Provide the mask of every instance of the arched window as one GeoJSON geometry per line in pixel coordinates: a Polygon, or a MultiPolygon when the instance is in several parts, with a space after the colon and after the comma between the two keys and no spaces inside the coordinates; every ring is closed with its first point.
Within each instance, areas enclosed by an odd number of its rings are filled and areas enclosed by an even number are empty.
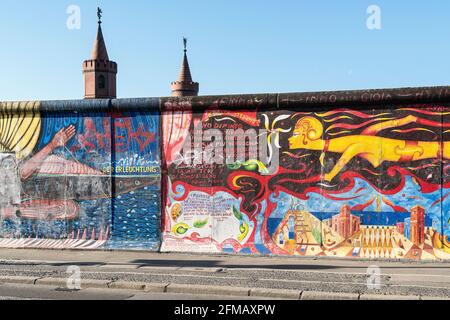
{"type": "Polygon", "coordinates": [[[101,89],[105,89],[106,87],[106,80],[104,75],[100,75],[98,81],[98,88],[101,89]]]}

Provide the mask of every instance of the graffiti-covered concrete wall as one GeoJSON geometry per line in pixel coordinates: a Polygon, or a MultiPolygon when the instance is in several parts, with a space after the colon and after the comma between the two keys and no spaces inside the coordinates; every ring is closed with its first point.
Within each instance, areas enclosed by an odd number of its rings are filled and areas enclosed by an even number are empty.
{"type": "Polygon", "coordinates": [[[116,100],[1,103],[0,108],[0,175],[1,179],[0,222],[0,247],[63,248],[92,249],[105,248],[139,248],[158,251],[160,243],[160,168],[158,100],[116,100]]]}
{"type": "Polygon", "coordinates": [[[0,103],[0,247],[23,248],[130,249],[216,253],[431,260],[450,259],[450,186],[449,175],[450,143],[450,87],[363,91],[140,99],[20,102],[0,103]]]}
{"type": "Polygon", "coordinates": [[[215,97],[195,99],[164,99],[162,116],[164,157],[166,170],[164,198],[163,251],[174,251],[366,258],[412,259],[433,260],[450,258],[449,213],[450,104],[446,103],[449,91],[445,88],[388,91],[225,97],[215,97]]]}

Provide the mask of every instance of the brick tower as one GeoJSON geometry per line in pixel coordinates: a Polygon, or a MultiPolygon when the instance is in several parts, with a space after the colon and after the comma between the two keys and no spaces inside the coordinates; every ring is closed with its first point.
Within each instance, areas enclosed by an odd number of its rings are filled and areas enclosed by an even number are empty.
{"type": "Polygon", "coordinates": [[[172,82],[171,86],[172,92],[172,96],[180,97],[187,96],[198,96],[199,90],[199,83],[193,81],[192,78],[188,61],[187,54],[187,40],[188,39],[184,38],[184,57],[181,69],[178,80],[174,82],[172,82]]]}
{"type": "Polygon", "coordinates": [[[83,62],[83,71],[85,86],[85,91],[84,98],[86,99],[117,98],[116,87],[117,63],[109,60],[106,45],[104,40],[101,26],[102,22],[101,20],[102,12],[100,8],[98,8],[98,29],[92,52],[91,59],[87,60],[83,62]]]}

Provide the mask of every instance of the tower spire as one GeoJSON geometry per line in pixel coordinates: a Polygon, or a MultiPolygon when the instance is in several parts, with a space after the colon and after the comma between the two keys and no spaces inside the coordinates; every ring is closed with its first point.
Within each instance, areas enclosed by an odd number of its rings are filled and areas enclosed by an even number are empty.
{"type": "Polygon", "coordinates": [[[110,61],[107,50],[101,26],[103,13],[102,9],[98,7],[97,10],[98,24],[98,28],[91,55],[91,59],[84,61],[83,66],[83,71],[85,82],[85,99],[108,98],[116,98],[116,83],[117,65],[114,61],[110,61]]]}
{"type": "Polygon", "coordinates": [[[110,59],[109,58],[101,26],[101,20],[99,20],[99,22],[96,39],[95,39],[92,51],[91,58],[93,60],[98,60],[107,61],[110,59]]]}
{"type": "Polygon", "coordinates": [[[98,23],[99,25],[103,22],[101,21],[103,12],[101,8],[99,7],[97,7],[97,11],[98,23]]]}
{"type": "Polygon", "coordinates": [[[172,82],[171,86],[172,90],[172,96],[198,96],[199,88],[199,83],[193,81],[188,60],[187,53],[187,38],[183,37],[184,51],[184,55],[182,64],[178,79],[176,82],[172,82]]]}

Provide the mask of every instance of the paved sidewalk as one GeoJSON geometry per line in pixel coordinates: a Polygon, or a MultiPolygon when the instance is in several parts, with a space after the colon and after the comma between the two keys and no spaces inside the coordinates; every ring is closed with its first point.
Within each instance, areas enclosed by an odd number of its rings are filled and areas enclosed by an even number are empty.
{"type": "Polygon", "coordinates": [[[15,283],[35,285],[50,285],[60,287],[67,286],[67,266],[77,266],[81,268],[82,286],[93,288],[133,290],[165,294],[187,294],[231,296],[244,298],[255,297],[308,300],[313,299],[411,299],[450,298],[450,263],[396,262],[301,258],[217,255],[163,254],[158,253],[121,251],[68,251],[0,249],[0,283],[15,283]],[[381,272],[381,285],[379,290],[371,290],[367,284],[368,277],[367,272],[369,266],[378,266],[381,272]]]}

